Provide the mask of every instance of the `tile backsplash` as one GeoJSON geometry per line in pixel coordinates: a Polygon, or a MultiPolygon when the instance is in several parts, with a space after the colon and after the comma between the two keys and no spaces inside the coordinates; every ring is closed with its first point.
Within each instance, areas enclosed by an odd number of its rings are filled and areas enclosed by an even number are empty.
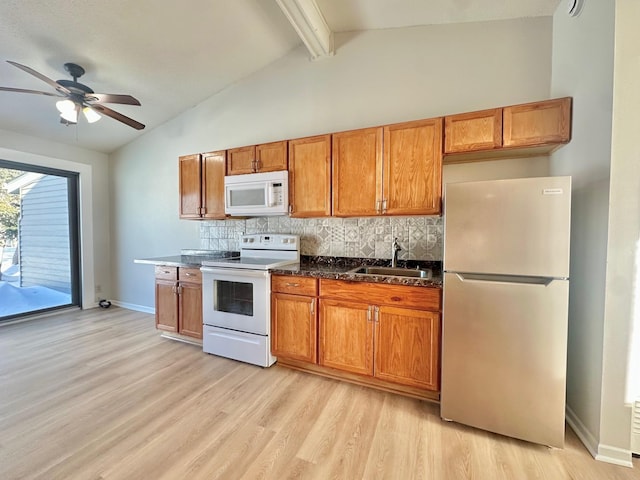
{"type": "Polygon", "coordinates": [[[287,233],[301,235],[301,255],[371,258],[391,258],[391,242],[395,236],[403,250],[399,252],[399,258],[406,260],[442,260],[443,217],[433,216],[404,217],[324,218],[302,219],[285,216],[261,217],[238,220],[205,221],[200,223],[200,248],[212,250],[239,250],[239,238],[244,233],[287,233]]]}

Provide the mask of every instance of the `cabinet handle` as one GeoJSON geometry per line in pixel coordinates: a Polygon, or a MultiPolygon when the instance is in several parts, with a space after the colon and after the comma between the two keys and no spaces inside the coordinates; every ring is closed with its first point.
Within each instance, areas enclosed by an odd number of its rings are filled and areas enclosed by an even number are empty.
{"type": "Polygon", "coordinates": [[[177,294],[177,290],[176,285],[173,285],[172,288],[172,293],[177,294]]]}
{"type": "Polygon", "coordinates": [[[387,211],[387,201],[385,198],[382,202],[382,212],[384,215],[387,211]]]}
{"type": "Polygon", "coordinates": [[[380,200],[376,200],[376,204],[375,209],[376,213],[379,214],[381,209],[381,202],[380,200]]]}
{"type": "Polygon", "coordinates": [[[367,308],[367,322],[370,322],[371,320],[371,308],[373,307],[369,306],[367,308]]]}
{"type": "Polygon", "coordinates": [[[315,313],[315,303],[316,299],[314,297],[311,301],[310,306],[310,315],[314,315],[315,313]]]}
{"type": "Polygon", "coordinates": [[[183,288],[181,285],[178,285],[177,290],[177,294],[180,295],[182,294],[183,288]]]}
{"type": "Polygon", "coordinates": [[[296,283],[288,282],[284,285],[291,287],[299,287],[299,283],[296,283]]]}
{"type": "Polygon", "coordinates": [[[293,212],[293,208],[292,204],[289,204],[289,214],[292,214],[293,212]]]}
{"type": "Polygon", "coordinates": [[[374,322],[377,323],[379,322],[379,308],[378,306],[374,306],[374,322]]]}
{"type": "Polygon", "coordinates": [[[196,274],[188,272],[184,274],[186,275],[184,276],[191,277],[196,276],[196,274]]]}
{"type": "Polygon", "coordinates": [[[171,272],[172,271],[163,270],[162,273],[165,274],[170,274],[171,272]]]}

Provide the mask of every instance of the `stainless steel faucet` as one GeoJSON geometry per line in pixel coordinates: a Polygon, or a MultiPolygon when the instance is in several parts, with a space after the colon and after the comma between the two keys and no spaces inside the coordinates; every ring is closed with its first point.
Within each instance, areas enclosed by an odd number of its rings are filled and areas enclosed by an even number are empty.
{"type": "Polygon", "coordinates": [[[393,268],[397,267],[398,252],[402,250],[402,249],[398,243],[398,241],[397,237],[395,237],[392,244],[391,266],[393,268]]]}

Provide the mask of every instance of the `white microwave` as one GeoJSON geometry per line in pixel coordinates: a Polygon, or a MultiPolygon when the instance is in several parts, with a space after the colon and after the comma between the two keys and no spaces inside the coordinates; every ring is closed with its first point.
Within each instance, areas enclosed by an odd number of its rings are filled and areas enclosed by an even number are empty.
{"type": "Polygon", "coordinates": [[[236,216],[263,216],[286,215],[288,210],[288,170],[271,172],[225,176],[224,180],[225,192],[225,214],[236,216]]]}

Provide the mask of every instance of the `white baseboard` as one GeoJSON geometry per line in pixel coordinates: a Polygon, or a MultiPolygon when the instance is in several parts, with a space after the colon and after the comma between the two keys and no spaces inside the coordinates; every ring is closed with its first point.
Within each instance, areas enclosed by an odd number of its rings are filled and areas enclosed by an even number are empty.
{"type": "Polygon", "coordinates": [[[110,300],[113,305],[132,310],[151,314],[155,314],[155,308],[146,306],[123,302],[116,300],[110,300]]]}
{"type": "Polygon", "coordinates": [[[596,458],[598,450],[598,442],[594,435],[590,432],[573,411],[567,404],[565,413],[567,422],[572,429],[593,457],[596,458]]]}
{"type": "Polygon", "coordinates": [[[632,459],[632,455],[630,450],[623,449],[616,447],[601,444],[599,445],[598,454],[594,457],[597,460],[625,467],[633,468],[632,459]]]}
{"type": "Polygon", "coordinates": [[[566,421],[593,457],[597,460],[621,466],[629,467],[633,468],[631,451],[598,443],[595,437],[586,427],[568,405],[566,408],[566,421]]]}

